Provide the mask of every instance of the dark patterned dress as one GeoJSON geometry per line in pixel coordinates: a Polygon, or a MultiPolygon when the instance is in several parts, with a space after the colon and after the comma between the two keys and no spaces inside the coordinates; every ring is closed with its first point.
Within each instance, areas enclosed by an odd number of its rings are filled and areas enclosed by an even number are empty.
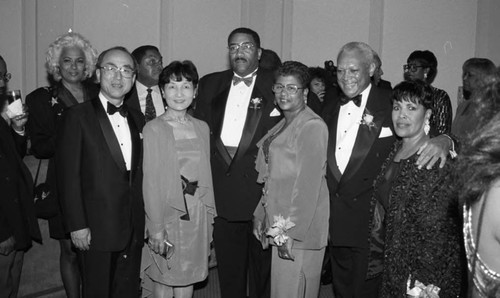
{"type": "Polygon", "coordinates": [[[433,91],[432,96],[432,114],[430,120],[430,128],[431,126],[430,135],[435,136],[443,134],[449,134],[451,130],[453,114],[451,102],[449,96],[446,91],[431,86],[433,91]]]}
{"type": "Polygon", "coordinates": [[[395,164],[393,160],[402,143],[397,141],[393,150],[386,161],[375,183],[375,194],[372,199],[372,210],[373,217],[371,221],[369,275],[383,274],[380,297],[406,297],[407,282],[409,279],[411,289],[417,280],[427,285],[432,284],[441,288],[439,297],[460,297],[463,290],[461,286],[465,280],[465,258],[462,244],[461,221],[461,211],[458,206],[458,199],[452,194],[451,161],[442,170],[435,166],[432,170],[419,170],[415,164],[418,156],[414,155],[395,164]],[[383,188],[389,178],[390,189],[383,188]],[[387,175],[389,169],[394,175],[387,175]]]}

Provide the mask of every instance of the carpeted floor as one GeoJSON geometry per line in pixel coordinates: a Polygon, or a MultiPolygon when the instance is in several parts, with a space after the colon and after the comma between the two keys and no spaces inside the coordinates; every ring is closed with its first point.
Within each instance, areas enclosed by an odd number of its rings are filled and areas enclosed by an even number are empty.
{"type": "MultiPolygon", "coordinates": [[[[220,298],[220,293],[218,283],[218,276],[216,268],[210,270],[208,279],[204,282],[196,285],[194,294],[194,298],[220,298]]],[[[37,292],[39,293],[30,295],[22,296],[22,298],[34,298],[38,297],[49,298],[61,298],[65,297],[62,287],[52,289],[57,291],[55,292],[51,291],[50,293],[44,292],[37,292]]],[[[334,298],[332,290],[331,285],[321,286],[320,294],[319,298],[334,298]]]]}

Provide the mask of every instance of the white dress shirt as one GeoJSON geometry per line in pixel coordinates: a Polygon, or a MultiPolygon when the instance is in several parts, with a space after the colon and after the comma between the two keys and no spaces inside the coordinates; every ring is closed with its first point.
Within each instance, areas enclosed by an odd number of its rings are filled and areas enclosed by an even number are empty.
{"type": "Polygon", "coordinates": [[[136,84],[135,82],[138,97],[141,111],[144,115],[145,114],[146,104],[146,97],[148,93],[147,90],[148,88],[153,89],[151,93],[157,117],[164,113],[165,109],[160,91],[159,87],[157,85],[150,87],[148,87],[136,80],[136,84]]]}
{"type": "Polygon", "coordinates": [[[361,94],[361,102],[360,107],[357,106],[351,101],[340,107],[337,126],[336,145],[335,155],[339,171],[343,174],[350,159],[355,142],[358,133],[360,122],[361,122],[371,88],[371,83],[361,94]]]}
{"type": "Polygon", "coordinates": [[[221,139],[225,146],[234,147],[238,147],[242,134],[248,111],[250,100],[257,76],[256,76],[255,72],[244,77],[254,77],[251,85],[247,86],[244,82],[241,82],[236,85],[231,84],[225,111],[223,124],[221,132],[221,139]]]}
{"type": "MultiPolygon", "coordinates": [[[[111,123],[114,132],[118,140],[123,157],[124,158],[127,170],[131,170],[132,145],[131,136],[128,123],[127,118],[122,116],[117,112],[111,115],[106,112],[106,114],[111,123]]],[[[103,106],[105,111],[107,111],[107,99],[100,92],[99,98],[103,106]]]]}

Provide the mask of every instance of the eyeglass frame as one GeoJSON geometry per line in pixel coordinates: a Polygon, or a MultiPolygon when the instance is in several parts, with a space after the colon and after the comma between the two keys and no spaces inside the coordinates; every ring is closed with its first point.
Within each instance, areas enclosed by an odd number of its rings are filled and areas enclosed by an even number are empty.
{"type": "Polygon", "coordinates": [[[163,60],[162,58],[158,59],[151,57],[152,58],[146,57],[148,58],[144,58],[146,61],[145,62],[146,65],[151,66],[155,66],[159,65],[162,66],[163,64],[163,60]],[[150,60],[147,60],[145,59],[149,59],[150,60]]]}
{"type": "Polygon", "coordinates": [[[11,73],[7,73],[9,72],[6,73],[1,77],[0,78],[2,80],[6,83],[8,83],[12,78],[12,77],[11,73]]]}
{"type": "Polygon", "coordinates": [[[284,89],[286,93],[290,95],[294,95],[298,93],[298,90],[302,89],[306,89],[308,87],[298,87],[297,85],[293,84],[291,84],[283,85],[279,83],[276,83],[272,85],[272,90],[273,92],[278,94],[282,92],[283,92],[284,89]],[[278,87],[281,86],[280,90],[278,91],[274,89],[277,87],[278,87]],[[293,92],[289,92],[292,90],[294,90],[293,92]],[[291,89],[291,90],[289,89],[290,87],[291,89]]]}
{"type": "Polygon", "coordinates": [[[117,75],[115,74],[119,71],[122,77],[127,78],[131,78],[135,75],[136,71],[137,70],[127,67],[118,67],[114,65],[106,65],[104,66],[99,66],[98,68],[103,70],[107,73],[113,73],[113,75],[117,75]],[[128,74],[124,73],[124,71],[125,71],[131,71],[130,77],[128,74]]]}
{"type": "Polygon", "coordinates": [[[237,53],[240,49],[245,52],[249,52],[254,48],[257,46],[252,42],[246,41],[248,42],[243,42],[238,44],[234,43],[227,46],[229,47],[227,47],[230,53],[237,53]]]}
{"type": "Polygon", "coordinates": [[[408,71],[412,72],[416,72],[418,69],[419,68],[426,68],[429,66],[421,65],[409,64],[405,64],[404,66],[403,64],[403,69],[406,73],[408,71]]]}

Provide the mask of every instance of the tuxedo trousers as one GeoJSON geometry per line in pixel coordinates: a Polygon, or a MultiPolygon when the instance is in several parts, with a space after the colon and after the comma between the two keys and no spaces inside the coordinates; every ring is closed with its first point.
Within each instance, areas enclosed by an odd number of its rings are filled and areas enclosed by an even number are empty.
{"type": "Polygon", "coordinates": [[[330,251],[332,260],[332,282],[335,298],[377,298],[381,280],[381,276],[368,280],[366,279],[368,266],[368,248],[348,247],[330,246],[330,251]]]}
{"type": "Polygon", "coordinates": [[[217,260],[217,264],[221,294],[221,298],[246,298],[248,293],[250,298],[270,298],[270,293],[271,253],[271,249],[263,250],[260,242],[254,237],[252,232],[253,226],[252,221],[246,221],[232,222],[220,217],[216,217],[214,224],[214,243],[217,260]]]}
{"type": "Polygon", "coordinates": [[[8,256],[0,255],[0,297],[10,298],[14,298],[18,296],[17,294],[19,288],[22,269],[24,256],[24,251],[19,250],[19,251],[13,250],[8,256]]]}
{"type": "Polygon", "coordinates": [[[124,250],[115,252],[88,250],[89,251],[78,251],[77,254],[82,277],[83,297],[88,298],[113,297],[138,298],[140,294],[140,270],[142,247],[143,243],[140,243],[136,240],[131,240],[124,250]]]}

